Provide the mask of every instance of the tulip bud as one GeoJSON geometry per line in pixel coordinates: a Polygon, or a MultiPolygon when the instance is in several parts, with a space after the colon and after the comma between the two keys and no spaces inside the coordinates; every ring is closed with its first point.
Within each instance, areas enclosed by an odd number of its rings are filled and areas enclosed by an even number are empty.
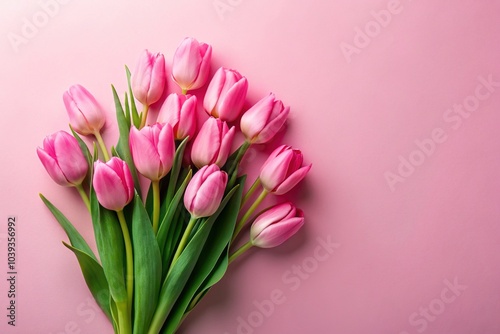
{"type": "Polygon", "coordinates": [[[302,211],[289,202],[277,205],[267,210],[256,218],[251,227],[250,235],[251,241],[253,245],[262,248],[270,248],[278,246],[295,234],[304,224],[304,216],[302,211]]]}
{"type": "Polygon", "coordinates": [[[174,138],[177,140],[182,140],[189,136],[191,140],[194,136],[196,131],[196,118],[197,98],[193,95],[181,95],[173,93],[167,97],[160,110],[158,115],[157,122],[162,123],[169,123],[172,127],[174,134],[174,138]]]}
{"type": "Polygon", "coordinates": [[[275,95],[271,93],[271,94],[263,98],[242,115],[240,126],[243,134],[244,134],[248,142],[255,144],[261,144],[270,141],[281,128],[285,122],[290,110],[289,107],[284,107],[282,101],[275,99],[275,95]]]}
{"type": "Polygon", "coordinates": [[[132,199],[134,195],[134,187],[132,175],[127,164],[122,160],[116,157],[112,157],[109,161],[105,163],[98,160],[94,164],[93,188],[100,204],[107,209],[117,211],[122,210],[132,199]]]}
{"type": "Polygon", "coordinates": [[[172,65],[172,76],[174,80],[184,92],[200,88],[206,83],[209,74],[212,49],[210,45],[203,43],[199,43],[195,38],[185,38],[175,52],[172,65]]]}
{"type": "Polygon", "coordinates": [[[283,145],[273,151],[262,167],[260,174],[260,180],[265,190],[276,195],[282,195],[290,190],[299,182],[303,179],[310,169],[312,165],[302,166],[303,162],[303,156],[300,150],[293,149],[289,146],[283,145]]]}
{"type": "Polygon", "coordinates": [[[80,85],[72,85],[63,95],[63,99],[69,118],[70,123],[73,129],[78,133],[82,135],[90,135],[100,131],[105,123],[105,116],[95,98],[87,89],[80,85]]]}
{"type": "Polygon", "coordinates": [[[216,212],[220,204],[223,197],[228,178],[227,173],[221,171],[217,165],[213,164],[201,168],[193,177],[187,187],[184,196],[184,204],[186,208],[194,218],[208,217],[216,212]]]}
{"type": "Polygon", "coordinates": [[[163,54],[159,53],[154,54],[146,50],[144,50],[139,60],[132,78],[131,84],[133,93],[136,99],[146,106],[149,106],[159,100],[164,90],[166,83],[166,79],[165,62],[163,54]]]}
{"type": "Polygon", "coordinates": [[[137,171],[147,178],[153,181],[157,181],[166,176],[172,167],[175,151],[175,144],[173,136],[173,132],[170,124],[161,124],[157,123],[154,125],[145,127],[140,130],[134,127],[131,128],[129,141],[131,154],[137,171]]]}
{"type": "Polygon", "coordinates": [[[237,119],[240,113],[246,98],[248,87],[247,79],[235,70],[227,69],[222,67],[217,70],[208,87],[204,99],[203,106],[207,113],[214,117],[219,118],[224,121],[231,122],[237,119]]]}
{"type": "Polygon", "coordinates": [[[77,140],[67,132],[63,131],[59,131],[45,138],[43,142],[43,148],[37,148],[37,154],[49,175],[56,183],[62,186],[78,186],[83,182],[88,170],[88,163],[81,150],[77,140]]]}
{"type": "Polygon", "coordinates": [[[206,165],[215,164],[221,167],[225,164],[230,152],[235,132],[235,127],[228,128],[227,124],[219,119],[211,117],[206,120],[194,141],[191,152],[191,161],[199,168],[206,165]]]}

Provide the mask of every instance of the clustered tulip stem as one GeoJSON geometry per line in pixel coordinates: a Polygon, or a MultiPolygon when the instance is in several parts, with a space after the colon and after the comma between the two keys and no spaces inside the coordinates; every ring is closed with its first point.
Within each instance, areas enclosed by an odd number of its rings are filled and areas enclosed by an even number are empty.
{"type": "Polygon", "coordinates": [[[231,263],[241,255],[244,253],[253,246],[252,242],[250,241],[249,241],[243,245],[232,254],[230,255],[229,260],[229,264],[231,263]]]}
{"type": "Polygon", "coordinates": [[[130,313],[128,310],[128,303],[124,302],[120,303],[117,303],[118,317],[118,333],[121,334],[132,334],[132,329],[130,313]]]}
{"type": "Polygon", "coordinates": [[[236,225],[236,227],[233,236],[232,241],[234,241],[241,230],[244,226],[245,224],[257,208],[266,197],[269,193],[267,190],[263,189],[259,196],[250,207],[246,212],[241,219],[236,225]]]}
{"type": "Polygon", "coordinates": [[[149,105],[144,105],[143,110],[141,114],[141,121],[139,129],[141,129],[146,125],[147,117],[149,109],[149,105]]]}
{"type": "Polygon", "coordinates": [[[159,181],[152,181],[153,195],[153,225],[153,230],[155,235],[157,234],[159,226],[160,206],[160,190],[159,181]]]}
{"type": "Polygon", "coordinates": [[[170,272],[175,264],[175,263],[180,256],[182,252],[186,246],[189,239],[189,237],[195,225],[197,218],[193,216],[191,216],[190,220],[185,230],[181,240],[173,257],[169,271],[170,272]]]}
{"type": "Polygon", "coordinates": [[[125,248],[126,254],[126,285],[128,300],[127,305],[127,309],[129,316],[131,313],[132,304],[133,298],[134,271],[133,264],[133,257],[131,240],[126,220],[122,210],[116,212],[117,213],[122,231],[124,239],[125,248]]]}
{"type": "Polygon", "coordinates": [[[257,178],[247,192],[244,197],[241,203],[240,208],[243,207],[253,194],[255,191],[260,185],[260,178],[257,178]]]}
{"type": "Polygon", "coordinates": [[[75,187],[79,193],[84,203],[89,211],[91,210],[90,205],[90,201],[82,185],[83,184],[78,184],[80,185],[76,185],[75,187]]]}
{"type": "Polygon", "coordinates": [[[106,161],[110,160],[110,159],[106,146],[102,137],[99,131],[95,131],[94,135],[96,138],[99,146],[104,156],[105,160],[106,161]]]}

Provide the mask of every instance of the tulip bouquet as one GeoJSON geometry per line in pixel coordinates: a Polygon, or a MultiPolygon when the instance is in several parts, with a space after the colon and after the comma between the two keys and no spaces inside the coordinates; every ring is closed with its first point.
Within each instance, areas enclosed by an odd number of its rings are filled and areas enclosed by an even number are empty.
{"type": "Polygon", "coordinates": [[[76,189],[88,209],[95,237],[97,255],[71,222],[44,195],[40,196],[68,236],[69,242],[63,244],[76,256],[87,284],[96,301],[112,323],[116,334],[143,334],[174,333],[188,314],[225,274],[229,264],[253,246],[266,248],[278,246],[298,231],[304,222],[303,212],[288,201],[268,208],[259,208],[267,195],[283,195],[305,177],[312,165],[304,165],[301,152],[286,145],[278,146],[260,168],[260,175],[251,186],[246,187],[246,175],[241,172],[240,163],[250,146],[268,143],[284,125],[290,109],[271,93],[240,115],[243,110],[248,88],[247,79],[235,70],[220,67],[211,78],[201,103],[209,118],[198,128],[197,123],[198,97],[187,93],[205,85],[209,79],[212,47],[187,37],[177,49],[173,58],[171,75],[183,94],[171,93],[163,102],[154,122],[147,117],[150,106],[160,100],[165,89],[167,78],[164,56],[144,51],[133,74],[126,68],[128,88],[122,101],[113,87],[119,137],[115,146],[107,147],[101,135],[105,124],[105,115],[93,95],[81,85],[73,85],[62,97],[69,116],[70,132],[60,131],[45,138],[37,153],[48,174],[59,185],[76,189]],[[238,120],[240,124],[242,143],[236,146],[237,130],[233,124],[238,120]],[[249,225],[247,241],[238,242],[249,225]]]}

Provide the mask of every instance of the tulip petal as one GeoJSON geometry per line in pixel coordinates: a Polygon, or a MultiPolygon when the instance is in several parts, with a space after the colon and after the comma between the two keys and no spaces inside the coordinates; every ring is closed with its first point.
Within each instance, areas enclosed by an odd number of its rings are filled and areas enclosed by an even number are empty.
{"type": "Polygon", "coordinates": [[[221,120],[229,122],[236,120],[239,116],[243,107],[246,98],[248,87],[248,83],[247,79],[243,77],[237,82],[230,87],[224,87],[223,91],[227,89],[226,93],[222,99],[219,99],[217,107],[218,116],[221,120]]]}
{"type": "Polygon", "coordinates": [[[304,178],[311,168],[313,164],[310,164],[310,165],[302,167],[293,173],[273,191],[276,195],[280,195],[284,194],[290,190],[296,185],[304,178]]]}
{"type": "Polygon", "coordinates": [[[293,158],[293,150],[286,150],[278,155],[272,159],[268,159],[263,167],[262,167],[260,175],[260,179],[264,188],[270,192],[274,192],[279,185],[286,179],[287,175],[288,166],[293,158]]]}
{"type": "Polygon", "coordinates": [[[191,158],[193,162],[198,168],[215,162],[220,148],[221,142],[221,136],[219,128],[220,120],[211,117],[206,120],[194,141],[191,153],[191,158]]]}
{"type": "Polygon", "coordinates": [[[47,152],[40,148],[37,148],[37,154],[39,158],[46,170],[50,177],[58,184],[62,186],[71,186],[71,185],[66,178],[62,172],[55,159],[50,156],[47,152]]]}
{"type": "Polygon", "coordinates": [[[272,120],[262,129],[258,135],[251,143],[260,144],[265,143],[269,141],[278,133],[285,123],[289,113],[289,107],[286,107],[277,117],[272,120]]]}
{"type": "Polygon", "coordinates": [[[253,244],[258,247],[265,248],[270,248],[275,247],[281,244],[292,236],[303,226],[304,222],[304,217],[295,217],[269,226],[253,239],[253,244]]]}

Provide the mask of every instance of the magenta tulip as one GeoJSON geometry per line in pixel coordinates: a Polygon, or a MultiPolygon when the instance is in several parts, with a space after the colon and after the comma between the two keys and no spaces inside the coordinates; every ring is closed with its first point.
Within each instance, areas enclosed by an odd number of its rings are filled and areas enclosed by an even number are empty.
{"type": "Polygon", "coordinates": [[[224,121],[231,122],[235,120],[239,117],[245,101],[248,88],[248,83],[246,78],[236,71],[222,67],[217,70],[208,87],[204,98],[203,105],[207,113],[214,117],[219,118],[224,121]]]}
{"type": "Polygon", "coordinates": [[[272,153],[261,168],[260,176],[260,180],[265,190],[276,195],[282,195],[290,190],[305,177],[312,165],[303,166],[303,154],[298,150],[292,149],[290,146],[282,145],[272,152],[272,153]]]}
{"type": "Polygon", "coordinates": [[[102,206],[110,210],[121,211],[132,199],[134,195],[134,187],[132,175],[127,164],[122,160],[116,157],[112,157],[108,162],[95,161],[94,166],[93,187],[99,202],[102,206]]]}
{"type": "Polygon", "coordinates": [[[217,165],[213,164],[201,168],[193,177],[187,186],[184,197],[184,204],[186,208],[194,218],[206,217],[215,213],[219,206],[223,197],[228,178],[227,174],[223,171],[221,171],[217,165]]]}
{"type": "Polygon", "coordinates": [[[302,211],[289,202],[277,205],[267,210],[256,218],[251,227],[250,235],[251,241],[253,245],[262,248],[270,248],[278,246],[287,240],[297,232],[304,225],[304,216],[302,211]]]}
{"type": "Polygon", "coordinates": [[[221,167],[225,164],[230,152],[235,132],[234,126],[229,129],[227,124],[222,120],[211,117],[206,120],[194,141],[191,152],[191,161],[199,168],[206,165],[215,164],[221,167]]]}
{"type": "Polygon", "coordinates": [[[166,83],[166,77],[165,62],[163,54],[159,53],[154,54],[146,50],[144,50],[139,60],[132,78],[131,84],[133,93],[136,99],[146,106],[149,106],[159,100],[164,90],[166,83]]]}
{"type": "Polygon", "coordinates": [[[43,142],[43,148],[37,148],[37,152],[38,156],[49,175],[56,183],[62,186],[78,186],[83,182],[88,170],[88,163],[82,152],[76,139],[68,133],[64,131],[60,131],[45,138],[43,142]]]}
{"type": "Polygon", "coordinates": [[[154,125],[145,127],[140,130],[134,127],[131,128],[129,141],[131,154],[137,171],[147,178],[153,181],[157,181],[166,176],[172,167],[175,151],[175,145],[172,128],[169,124],[163,124],[157,123],[154,125]]]}
{"type": "Polygon", "coordinates": [[[63,95],[63,99],[69,118],[70,124],[75,131],[82,135],[89,135],[99,132],[105,123],[105,116],[94,96],[86,89],[80,85],[72,85],[63,95]]]}
{"type": "Polygon", "coordinates": [[[191,140],[194,136],[196,131],[196,120],[197,98],[193,95],[180,95],[172,92],[167,98],[160,109],[157,122],[162,123],[169,123],[172,127],[174,134],[174,138],[177,140],[182,140],[189,136],[191,140]]]}
{"type": "Polygon", "coordinates": [[[248,142],[254,144],[261,144],[270,141],[283,126],[289,113],[289,107],[284,107],[282,101],[276,99],[274,94],[271,94],[263,98],[242,115],[240,126],[243,134],[244,134],[248,142]]]}
{"type": "Polygon", "coordinates": [[[172,76],[174,80],[184,92],[200,88],[206,83],[209,74],[212,49],[210,45],[203,43],[199,43],[195,38],[185,38],[175,52],[172,65],[172,76]]]}

